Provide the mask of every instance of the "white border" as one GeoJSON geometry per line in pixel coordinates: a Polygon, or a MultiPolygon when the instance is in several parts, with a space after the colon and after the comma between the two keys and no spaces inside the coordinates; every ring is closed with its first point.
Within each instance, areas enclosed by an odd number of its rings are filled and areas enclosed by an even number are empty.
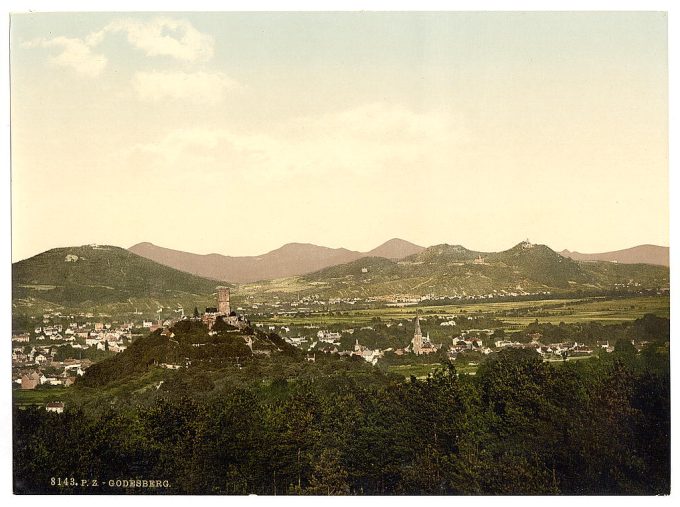
{"type": "MultiPolygon", "coordinates": [[[[209,0],[194,0],[190,2],[137,0],[106,1],[96,2],[81,0],[7,0],[4,20],[0,26],[3,49],[1,53],[2,101],[0,108],[2,131],[0,194],[0,301],[0,335],[9,348],[11,329],[11,318],[7,312],[11,307],[11,284],[9,136],[9,13],[37,11],[48,12],[78,11],[95,12],[136,11],[190,12],[197,11],[374,11],[404,10],[413,11],[520,11],[524,10],[551,11],[619,11],[624,10],[667,11],[669,15],[669,165],[671,273],[671,341],[675,343],[680,315],[674,302],[678,287],[675,267],[680,265],[673,229],[678,223],[677,189],[680,183],[676,154],[678,102],[673,91],[680,87],[677,70],[678,58],[679,23],[676,18],[680,13],[671,0],[627,0],[519,1],[467,0],[453,1],[429,0],[414,1],[352,0],[316,2],[305,0],[275,2],[271,0],[237,0],[222,4],[209,0]]],[[[563,505],[568,502],[615,503],[619,506],[637,505],[642,502],[669,504],[680,486],[677,457],[679,434],[673,430],[672,491],[670,497],[577,497],[505,497],[501,498],[477,497],[434,497],[418,499],[407,497],[320,498],[290,497],[201,497],[199,501],[211,505],[219,503],[258,505],[271,502],[281,505],[343,504],[348,501],[364,504],[386,501],[399,505],[410,505],[415,501],[442,503],[460,502],[473,506],[499,502],[509,506],[542,505],[546,502],[563,505]]],[[[7,505],[43,503],[58,506],[116,502],[119,497],[55,496],[43,497],[11,496],[11,391],[7,388],[0,390],[0,401],[4,409],[0,415],[0,428],[5,437],[0,443],[0,494],[7,505]]],[[[185,497],[126,497],[125,503],[162,503],[166,505],[179,505],[188,501],[185,497]]],[[[679,420],[677,385],[674,377],[672,393],[672,423],[679,420]]],[[[1,355],[3,378],[8,378],[12,364],[1,355]]],[[[672,365],[676,363],[675,347],[680,345],[680,341],[671,348],[672,365]]]]}

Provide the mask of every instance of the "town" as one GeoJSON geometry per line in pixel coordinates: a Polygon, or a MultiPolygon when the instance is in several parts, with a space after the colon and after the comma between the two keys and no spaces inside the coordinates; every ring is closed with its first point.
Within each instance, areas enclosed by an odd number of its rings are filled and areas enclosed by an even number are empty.
{"type": "MultiPolygon", "coordinates": [[[[545,361],[565,361],[613,352],[614,344],[607,339],[584,342],[549,339],[537,330],[526,331],[485,314],[467,314],[463,308],[457,315],[420,315],[415,307],[412,315],[385,319],[374,317],[368,325],[324,324],[321,312],[316,322],[277,324],[256,321],[252,326],[268,333],[276,333],[289,344],[305,352],[307,361],[313,362],[322,355],[332,355],[358,357],[373,365],[405,365],[427,361],[433,364],[447,360],[468,368],[466,372],[474,374],[474,369],[484,357],[509,348],[524,349],[534,352],[545,361]]],[[[56,312],[43,314],[31,329],[13,334],[12,364],[13,382],[18,389],[27,390],[69,387],[94,363],[122,352],[135,340],[157,330],[169,337],[171,327],[181,320],[201,321],[210,330],[219,318],[232,326],[243,329],[251,324],[249,320],[232,310],[230,289],[219,286],[217,290],[217,305],[199,313],[196,308],[191,316],[183,312],[171,318],[163,318],[161,308],[155,321],[143,317],[121,321],[100,314],[96,316],[92,313],[71,314],[56,312]]],[[[55,400],[46,405],[46,410],[59,411],[64,409],[55,400]]],[[[173,369],[189,367],[189,364],[167,365],[157,366],[173,369]]],[[[643,339],[631,343],[640,351],[646,343],[643,339]]],[[[287,311],[273,314],[277,318],[291,317],[287,311]]],[[[315,298],[303,302],[314,303],[315,298]]]]}
{"type": "MultiPolygon", "coordinates": [[[[540,332],[532,333],[522,338],[529,338],[519,341],[510,334],[501,333],[493,329],[472,329],[445,333],[446,337],[435,343],[430,337],[429,332],[423,335],[421,323],[424,319],[416,316],[412,322],[386,323],[386,327],[404,328],[409,327],[415,329],[410,343],[404,347],[373,348],[361,344],[358,338],[354,339],[354,347],[343,346],[344,338],[354,336],[355,332],[368,333],[375,331],[374,326],[365,326],[358,328],[345,328],[335,332],[320,328],[316,325],[305,325],[306,335],[291,336],[291,326],[255,325],[259,327],[266,327],[266,331],[279,333],[286,342],[308,352],[307,359],[313,362],[316,353],[357,356],[374,365],[387,355],[407,359],[414,356],[425,356],[438,353],[440,358],[444,357],[452,361],[465,357],[486,356],[507,348],[524,349],[534,351],[545,361],[564,360],[589,357],[598,352],[611,352],[615,349],[609,340],[599,341],[592,345],[575,342],[547,342],[540,332]]],[[[455,318],[442,319],[436,318],[433,323],[441,328],[455,329],[458,325],[455,318]]],[[[634,344],[639,351],[647,341],[639,341],[634,344]]],[[[470,361],[467,365],[476,366],[476,361],[470,361]]],[[[464,317],[471,320],[475,317],[464,317]]]]}

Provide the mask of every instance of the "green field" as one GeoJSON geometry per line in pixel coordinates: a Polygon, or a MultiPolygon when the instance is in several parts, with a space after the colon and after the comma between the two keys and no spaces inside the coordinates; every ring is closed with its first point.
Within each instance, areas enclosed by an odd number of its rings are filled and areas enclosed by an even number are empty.
{"type": "Polygon", "coordinates": [[[452,316],[467,313],[465,314],[483,313],[487,314],[505,310],[540,308],[550,305],[576,303],[584,300],[574,300],[565,299],[561,300],[508,302],[494,302],[474,304],[463,304],[398,307],[385,307],[357,310],[348,310],[341,312],[319,312],[303,316],[280,315],[260,320],[264,322],[279,325],[293,322],[298,325],[324,323],[322,324],[348,323],[365,324],[377,317],[387,321],[413,318],[416,314],[427,315],[452,316]]]}
{"type": "Polygon", "coordinates": [[[556,323],[563,322],[568,323],[598,321],[613,323],[634,320],[648,313],[667,318],[670,316],[670,302],[668,296],[615,299],[595,298],[508,302],[496,302],[435,306],[389,307],[340,312],[320,312],[303,316],[280,315],[257,321],[277,325],[293,324],[297,325],[318,324],[324,325],[335,324],[365,324],[377,317],[384,321],[406,319],[412,318],[415,314],[443,316],[465,314],[483,314],[489,316],[495,316],[506,323],[525,325],[534,321],[556,323]],[[514,311],[520,315],[508,316],[504,314],[514,311]]]}
{"type": "Polygon", "coordinates": [[[18,406],[39,405],[44,405],[49,402],[58,401],[65,401],[65,399],[68,395],[70,388],[58,387],[50,387],[31,390],[13,389],[13,403],[18,406]]]}
{"type": "Polygon", "coordinates": [[[670,299],[666,296],[659,297],[647,297],[611,300],[595,299],[577,304],[567,304],[562,308],[553,308],[544,313],[539,310],[530,315],[519,317],[505,317],[501,319],[508,323],[525,325],[537,319],[541,322],[557,324],[561,322],[570,323],[597,321],[610,324],[618,323],[637,319],[649,313],[661,317],[670,318],[670,299]]]}

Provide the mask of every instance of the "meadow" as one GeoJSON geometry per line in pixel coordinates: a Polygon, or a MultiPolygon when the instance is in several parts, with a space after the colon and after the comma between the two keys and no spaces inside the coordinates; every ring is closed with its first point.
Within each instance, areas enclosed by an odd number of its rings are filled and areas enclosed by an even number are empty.
{"type": "Polygon", "coordinates": [[[386,307],[341,311],[322,311],[300,315],[275,315],[257,321],[274,325],[284,325],[293,323],[297,325],[319,325],[342,324],[354,325],[367,324],[378,318],[383,321],[397,320],[413,318],[416,313],[424,316],[433,315],[441,317],[461,315],[483,315],[495,317],[510,325],[525,325],[535,321],[557,324],[561,322],[570,323],[598,321],[611,324],[634,320],[649,313],[662,317],[670,318],[670,301],[668,296],[646,296],[633,298],[611,299],[602,297],[530,301],[462,303],[447,305],[423,305],[404,307],[386,307]]]}
{"type": "Polygon", "coordinates": [[[13,401],[15,406],[22,407],[33,405],[44,405],[49,402],[58,401],[65,401],[72,391],[72,389],[64,387],[47,387],[33,390],[13,389],[13,401]]]}

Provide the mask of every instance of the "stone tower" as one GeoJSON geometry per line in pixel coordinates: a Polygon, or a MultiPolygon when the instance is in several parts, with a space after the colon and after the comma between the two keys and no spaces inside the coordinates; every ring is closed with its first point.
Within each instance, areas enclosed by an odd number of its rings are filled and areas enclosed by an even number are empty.
{"type": "Polygon", "coordinates": [[[414,336],[412,340],[412,347],[413,351],[416,355],[420,355],[422,350],[423,343],[423,339],[418,316],[416,316],[415,321],[415,329],[414,336]]]}
{"type": "Polygon", "coordinates": [[[217,289],[217,312],[228,316],[230,313],[230,292],[228,287],[220,286],[217,289]]]}

